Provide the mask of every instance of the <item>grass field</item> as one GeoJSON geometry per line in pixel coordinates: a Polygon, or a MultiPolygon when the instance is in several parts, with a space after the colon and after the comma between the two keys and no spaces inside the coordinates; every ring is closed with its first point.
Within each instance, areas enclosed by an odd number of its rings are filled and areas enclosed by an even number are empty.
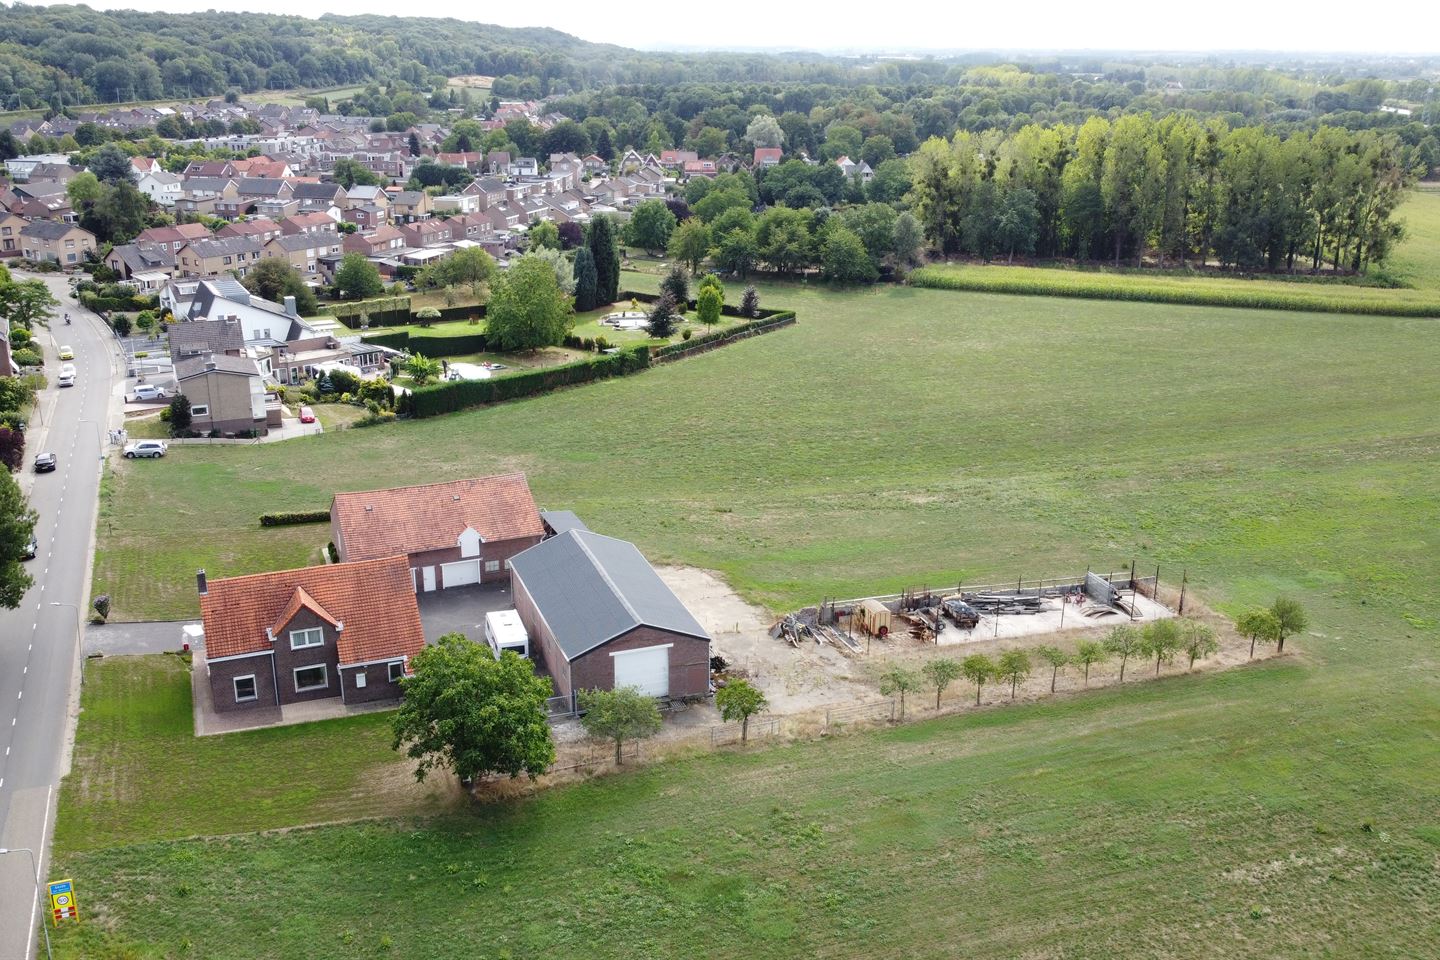
{"type": "Polygon", "coordinates": [[[312,762],[310,798],[288,801],[302,759],[336,739],[325,725],[278,736],[285,761],[265,763],[246,740],[233,767],[179,735],[184,708],[174,676],[133,721],[112,706],[149,681],[107,661],[89,675],[75,772],[64,786],[57,829],[58,867],[82,883],[98,923],[62,932],[60,956],[96,956],[118,943],[142,957],[749,957],[1212,958],[1429,956],[1440,929],[1439,560],[1440,342],[1435,321],[882,288],[849,294],[799,284],[761,287],[763,304],[797,309],[797,326],[619,380],[435,420],[258,447],[174,450],[163,462],[121,463],[105,481],[95,579],[123,616],[189,616],[197,565],[216,576],[303,563],[315,558],[322,527],[259,528],[261,511],[324,507],[332,491],[522,468],[544,507],[573,507],[594,529],[634,539],[651,557],[717,569],[747,596],[774,608],[946,579],[1047,574],[1138,559],[1230,611],[1288,592],[1310,608],[1313,628],[1276,661],[819,742],[680,760],[519,801],[430,815],[442,800],[412,800],[414,816],[382,817],[403,804],[390,781],[356,787],[388,747],[375,730],[347,729],[334,771],[312,762]],[[329,818],[348,799],[375,821],[293,830],[329,818]],[[172,819],[156,812],[189,790],[200,799],[172,819]]]}
{"type": "Polygon", "coordinates": [[[1406,237],[1397,248],[1388,266],[1391,271],[1418,289],[1440,292],[1440,189],[1431,188],[1418,191],[1400,208],[1399,217],[1405,224],[1406,237]]]}

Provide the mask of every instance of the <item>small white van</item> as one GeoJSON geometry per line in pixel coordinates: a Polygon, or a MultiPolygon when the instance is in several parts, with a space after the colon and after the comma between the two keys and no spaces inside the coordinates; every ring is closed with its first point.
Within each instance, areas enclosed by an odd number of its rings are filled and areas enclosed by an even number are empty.
{"type": "Polygon", "coordinates": [[[503,650],[510,649],[522,657],[529,658],[529,641],[528,634],[515,609],[487,613],[484,628],[485,638],[495,657],[499,659],[503,650]]]}

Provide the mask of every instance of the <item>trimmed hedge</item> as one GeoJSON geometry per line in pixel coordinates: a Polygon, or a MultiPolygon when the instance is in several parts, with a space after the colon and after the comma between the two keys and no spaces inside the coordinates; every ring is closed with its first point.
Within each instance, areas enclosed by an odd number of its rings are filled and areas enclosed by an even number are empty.
{"type": "Polygon", "coordinates": [[[362,301],[334,303],[327,305],[321,312],[334,317],[347,327],[354,329],[358,329],[360,314],[367,314],[371,326],[399,325],[411,322],[410,318],[411,299],[408,295],[362,301]]]}
{"type": "Polygon", "coordinates": [[[1229,287],[1204,288],[1205,277],[1183,286],[1150,278],[1077,272],[1064,278],[1052,274],[1019,277],[1010,272],[997,273],[981,268],[930,266],[911,271],[908,283],[917,287],[946,290],[1147,302],[1170,304],[1415,317],[1440,317],[1440,301],[1369,300],[1329,297],[1322,293],[1306,291],[1241,290],[1229,287]]]}
{"type": "Polygon", "coordinates": [[[478,333],[453,336],[406,331],[395,331],[378,334],[365,334],[362,338],[363,342],[414,353],[433,358],[438,358],[484,352],[487,348],[487,339],[485,333],[478,333]]]}
{"type": "Polygon", "coordinates": [[[137,295],[126,297],[105,297],[89,291],[80,293],[79,299],[82,305],[95,312],[138,311],[158,308],[159,304],[158,297],[137,295]]]}
{"type": "Polygon", "coordinates": [[[642,345],[612,354],[607,354],[562,365],[482,380],[454,381],[418,388],[409,395],[405,405],[413,416],[421,418],[512,400],[547,392],[565,386],[636,373],[649,367],[649,349],[642,345]]]}
{"type": "Polygon", "coordinates": [[[657,360],[664,358],[676,358],[691,353],[702,352],[727,341],[745,338],[793,324],[797,320],[794,311],[770,311],[767,316],[728,328],[694,336],[690,339],[666,345],[653,350],[653,357],[657,360]]]}
{"type": "Polygon", "coordinates": [[[261,514],[260,523],[262,527],[270,527],[327,522],[331,519],[330,510],[319,510],[283,512],[261,514]]]}
{"type": "MultiPolygon", "coordinates": [[[[432,322],[439,322],[459,320],[467,320],[474,317],[483,319],[486,315],[486,305],[480,303],[479,305],[459,306],[448,308],[436,308],[440,316],[432,322]]],[[[411,323],[418,323],[419,321],[413,318],[413,313],[411,323]]]]}

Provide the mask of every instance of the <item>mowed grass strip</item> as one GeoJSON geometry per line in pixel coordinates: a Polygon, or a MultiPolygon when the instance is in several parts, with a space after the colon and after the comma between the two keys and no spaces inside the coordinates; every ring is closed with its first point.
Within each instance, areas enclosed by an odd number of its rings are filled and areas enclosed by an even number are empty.
{"type": "Polygon", "coordinates": [[[177,837],[258,830],[278,826],[346,820],[397,812],[420,813],[447,809],[453,796],[452,783],[415,786],[390,750],[388,713],[364,714],[331,722],[198,738],[193,735],[189,664],[177,655],[111,658],[87,663],[82,699],[83,721],[77,728],[72,774],[64,781],[55,835],[56,849],[87,850],[128,843],[141,836],[177,837]]]}
{"type": "MultiPolygon", "coordinates": [[[[1440,765],[1413,763],[1435,695],[1423,678],[1388,685],[1384,713],[1374,711],[1367,675],[1359,683],[1293,658],[1223,674],[1174,679],[814,743],[697,757],[421,822],[406,818],[346,826],[174,842],[175,824],[133,822],[129,844],[70,850],[65,816],[84,822],[87,806],[66,804],[57,846],[61,870],[84,883],[91,924],[59,931],[59,956],[97,955],[105,946],[140,945],[144,955],[362,957],[615,957],[1124,956],[1213,957],[1217,942],[1233,957],[1301,956],[1319,940],[1336,956],[1423,956],[1432,936],[1440,765]]],[[[300,821],[307,807],[273,803],[263,813],[273,827],[300,821]]],[[[282,792],[297,773],[261,764],[251,777],[282,792]]],[[[296,732],[321,747],[329,723],[296,732]]]]}

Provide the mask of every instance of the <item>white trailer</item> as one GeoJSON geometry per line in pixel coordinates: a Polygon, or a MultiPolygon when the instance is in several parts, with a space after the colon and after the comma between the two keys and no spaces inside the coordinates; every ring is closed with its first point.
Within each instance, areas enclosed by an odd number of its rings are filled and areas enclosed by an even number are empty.
{"type": "Polygon", "coordinates": [[[505,649],[513,650],[522,657],[529,658],[529,639],[528,634],[515,609],[486,613],[484,632],[486,640],[497,660],[505,649]]]}

